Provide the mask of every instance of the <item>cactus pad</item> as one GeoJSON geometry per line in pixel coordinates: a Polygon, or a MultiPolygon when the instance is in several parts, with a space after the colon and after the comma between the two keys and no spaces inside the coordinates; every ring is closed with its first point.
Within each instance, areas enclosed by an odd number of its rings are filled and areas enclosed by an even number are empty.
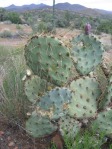
{"type": "Polygon", "coordinates": [[[65,117],[62,117],[58,123],[59,123],[59,128],[62,135],[62,136],[67,135],[67,137],[70,137],[75,138],[76,135],[79,131],[81,127],[81,123],[78,122],[80,121],[75,120],[75,119],[68,116],[63,116],[65,117]]]}
{"type": "Polygon", "coordinates": [[[51,37],[39,36],[35,36],[31,38],[31,39],[25,47],[25,56],[27,65],[28,65],[33,72],[35,74],[43,78],[60,86],[66,82],[70,74],[70,70],[72,66],[72,62],[70,57],[69,50],[64,46],[62,44],[59,40],[56,39],[51,37]]]}
{"type": "Polygon", "coordinates": [[[73,92],[72,97],[73,95],[72,100],[69,106],[69,112],[70,116],[78,118],[85,118],[94,117],[96,115],[97,109],[97,101],[96,103],[97,97],[98,99],[101,93],[101,89],[100,91],[99,85],[95,78],[84,77],[73,81],[72,83],[71,81],[70,88],[73,92]]]}
{"type": "Polygon", "coordinates": [[[50,122],[48,118],[46,117],[41,117],[37,115],[32,115],[28,120],[26,123],[26,129],[28,133],[32,136],[36,138],[39,138],[44,137],[51,134],[55,131],[57,130],[57,126],[56,126],[50,122]]]}
{"type": "Polygon", "coordinates": [[[105,102],[105,106],[112,105],[112,74],[109,79],[109,82],[106,96],[105,98],[106,98],[105,102]]]}
{"type": "Polygon", "coordinates": [[[75,64],[77,71],[82,75],[86,75],[90,73],[90,72],[94,70],[95,67],[100,63],[101,63],[103,52],[103,50],[100,42],[96,40],[97,39],[91,36],[83,35],[79,35],[77,38],[72,40],[72,44],[73,48],[72,55],[73,59],[76,63],[75,64]]]}
{"type": "Polygon", "coordinates": [[[96,120],[94,122],[93,120],[92,127],[97,129],[99,133],[100,132],[104,132],[107,136],[108,135],[112,137],[112,109],[111,108],[107,108],[106,110],[98,114],[98,116],[96,120]]]}
{"type": "Polygon", "coordinates": [[[51,112],[52,113],[50,117],[52,119],[57,119],[65,114],[68,108],[68,104],[70,103],[72,97],[71,92],[69,89],[65,88],[56,88],[52,90],[45,95],[41,97],[43,98],[40,99],[40,101],[37,106],[41,107],[40,108],[40,109],[51,112]]]}
{"type": "Polygon", "coordinates": [[[39,97],[38,96],[43,94],[41,93],[44,93],[47,89],[47,81],[46,81],[42,79],[37,76],[34,75],[32,76],[28,79],[26,80],[24,85],[25,91],[26,96],[28,97],[29,101],[33,102],[33,103],[37,101],[39,97]]]}

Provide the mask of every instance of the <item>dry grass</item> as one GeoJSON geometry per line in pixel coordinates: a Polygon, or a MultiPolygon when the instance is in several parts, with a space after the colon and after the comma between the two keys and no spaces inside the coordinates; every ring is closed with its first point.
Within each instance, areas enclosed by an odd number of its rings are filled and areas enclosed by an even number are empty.
{"type": "Polygon", "coordinates": [[[106,45],[111,46],[112,45],[111,36],[110,34],[101,33],[103,34],[99,35],[100,40],[99,38],[99,40],[106,46],[106,45]]]}
{"type": "Polygon", "coordinates": [[[27,40],[27,37],[26,39],[24,38],[17,38],[13,39],[9,38],[10,39],[6,38],[0,38],[0,45],[5,46],[13,47],[17,47],[24,46],[26,44],[27,40]]]}
{"type": "Polygon", "coordinates": [[[57,37],[61,37],[67,39],[72,39],[72,38],[77,36],[83,31],[79,30],[73,29],[75,30],[67,29],[59,28],[57,29],[56,30],[56,35],[57,37]]]}
{"type": "Polygon", "coordinates": [[[7,46],[9,46],[14,47],[12,46],[16,47],[20,46],[25,45],[27,40],[29,34],[30,35],[32,32],[32,30],[30,26],[26,25],[19,25],[19,27],[18,29],[18,25],[14,24],[7,24],[1,23],[0,26],[0,32],[3,32],[4,30],[8,30],[10,31],[12,35],[17,35],[20,37],[18,38],[0,38],[0,45],[7,46]],[[22,35],[23,34],[25,35],[22,35]]]}

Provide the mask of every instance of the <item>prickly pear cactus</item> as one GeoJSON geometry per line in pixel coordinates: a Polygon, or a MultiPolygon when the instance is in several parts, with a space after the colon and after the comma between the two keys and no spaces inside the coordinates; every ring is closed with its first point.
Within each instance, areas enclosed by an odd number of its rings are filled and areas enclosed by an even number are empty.
{"type": "MultiPolygon", "coordinates": [[[[51,134],[58,129],[61,131],[62,135],[67,132],[67,134],[70,138],[70,136],[75,137],[79,131],[81,127],[81,122],[83,125],[85,118],[88,122],[88,118],[96,118],[92,126],[96,125],[99,127],[99,131],[105,130],[107,134],[112,134],[112,126],[111,122],[112,116],[112,109],[102,112],[98,114],[98,102],[100,97],[106,93],[102,94],[102,87],[98,83],[102,81],[101,77],[93,77],[85,76],[89,74],[101,63],[103,52],[103,50],[100,42],[95,39],[94,37],[85,35],[81,35],[72,40],[72,53],[69,53],[69,51],[60,41],[56,39],[51,37],[41,36],[35,36],[31,38],[25,48],[25,53],[26,63],[32,71],[34,75],[32,77],[29,72],[25,84],[25,92],[28,98],[36,107],[34,111],[31,116],[26,123],[26,128],[28,133],[34,137],[38,138],[47,136],[51,134]],[[73,62],[79,74],[77,78],[71,77],[71,72],[73,72],[73,62]],[[67,88],[63,87],[54,87],[54,85],[58,86],[64,86],[65,83],[67,88]],[[55,84],[52,86],[51,83],[55,84]],[[82,78],[81,75],[84,75],[82,78]]],[[[108,106],[112,103],[112,97],[111,93],[112,87],[112,77],[110,77],[108,89],[106,99],[105,105],[108,106]]]]}
{"type": "Polygon", "coordinates": [[[99,85],[95,78],[83,77],[81,78],[80,78],[71,82],[70,87],[70,88],[73,92],[72,96],[72,100],[69,106],[69,112],[70,116],[78,118],[82,118],[95,117],[95,116],[97,112],[97,100],[99,97],[101,93],[101,91],[99,87],[99,85]]]}
{"type": "Polygon", "coordinates": [[[51,113],[50,118],[53,119],[57,119],[62,116],[66,114],[68,108],[68,104],[69,104],[72,98],[71,91],[69,89],[65,88],[56,88],[52,90],[45,95],[40,98],[40,101],[37,106],[41,109],[45,111],[45,112],[48,111],[51,113]]]}
{"type": "Polygon", "coordinates": [[[42,117],[38,115],[32,115],[28,120],[26,123],[26,129],[29,134],[35,138],[39,138],[44,137],[53,133],[53,132],[57,130],[57,126],[51,123],[49,119],[46,117],[42,117]]]}
{"type": "Polygon", "coordinates": [[[59,129],[62,135],[63,136],[67,135],[67,137],[74,138],[75,138],[75,137],[80,130],[81,126],[81,123],[75,119],[70,117],[71,116],[67,116],[67,115],[63,117],[59,120],[58,125],[59,123],[59,129]]]}
{"type": "Polygon", "coordinates": [[[72,42],[73,49],[72,53],[72,57],[75,63],[76,68],[78,72],[82,75],[86,75],[90,73],[92,71],[93,71],[96,66],[101,63],[103,53],[103,49],[101,43],[98,41],[92,36],[83,35],[79,35],[78,37],[73,39],[72,42]]]}
{"type": "Polygon", "coordinates": [[[28,43],[25,48],[25,56],[27,65],[28,65],[35,75],[37,75],[47,80],[47,81],[55,83],[55,84],[60,86],[66,83],[68,78],[69,78],[70,72],[72,66],[72,62],[70,56],[69,50],[65,46],[64,47],[60,41],[51,37],[39,36],[35,36],[31,38],[31,39],[28,43]]]}
{"type": "Polygon", "coordinates": [[[30,101],[33,103],[35,103],[38,99],[40,94],[41,96],[47,89],[47,81],[40,78],[40,77],[34,75],[30,77],[30,78],[26,80],[24,85],[25,93],[29,100],[30,101]]]}
{"type": "Polygon", "coordinates": [[[52,90],[50,89],[54,88],[53,84],[50,83],[43,79],[42,79],[39,77],[35,75],[33,75],[25,81],[24,86],[25,93],[28,98],[30,102],[35,103],[37,100],[38,102],[39,97],[41,96],[47,91],[52,90]]]}
{"type": "Polygon", "coordinates": [[[111,105],[112,107],[112,74],[109,79],[109,85],[108,83],[107,93],[105,99],[105,106],[111,105]]]}
{"type": "Polygon", "coordinates": [[[93,120],[92,127],[96,129],[97,129],[98,132],[103,132],[107,135],[112,137],[112,109],[111,108],[107,108],[106,110],[98,114],[97,118],[94,122],[93,120]]]}

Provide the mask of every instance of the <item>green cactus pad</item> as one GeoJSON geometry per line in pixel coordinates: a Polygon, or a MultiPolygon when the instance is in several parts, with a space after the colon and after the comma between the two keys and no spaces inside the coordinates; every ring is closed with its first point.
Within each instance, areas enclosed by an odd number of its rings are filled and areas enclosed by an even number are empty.
{"type": "Polygon", "coordinates": [[[69,89],[65,88],[56,88],[50,91],[51,92],[45,93],[47,94],[41,97],[43,98],[40,98],[40,101],[37,106],[41,107],[39,108],[46,111],[50,111],[48,112],[52,113],[50,117],[52,119],[57,119],[62,116],[67,112],[68,108],[68,104],[70,103],[72,96],[71,91],[69,89]]]}
{"type": "Polygon", "coordinates": [[[41,117],[37,115],[32,115],[28,120],[26,123],[26,129],[29,134],[35,138],[39,138],[44,137],[51,134],[55,131],[57,130],[57,126],[56,126],[50,122],[50,120],[46,117],[41,117]]]}
{"type": "Polygon", "coordinates": [[[75,138],[75,137],[80,130],[81,126],[81,122],[80,124],[79,121],[75,120],[75,119],[68,116],[63,116],[65,117],[62,117],[58,123],[59,125],[59,129],[62,135],[63,136],[67,135],[67,137],[68,137],[71,138],[69,137],[75,138]]]}
{"type": "Polygon", "coordinates": [[[92,127],[96,129],[97,129],[98,132],[103,132],[107,135],[112,137],[112,109],[110,108],[106,108],[108,109],[104,111],[100,113],[99,113],[97,118],[94,122],[93,120],[92,127]]]}
{"type": "Polygon", "coordinates": [[[109,79],[109,85],[108,83],[107,93],[105,99],[105,106],[108,106],[110,103],[112,106],[112,74],[109,79]]]}
{"type": "Polygon", "coordinates": [[[31,38],[31,39],[25,47],[25,56],[27,65],[28,65],[33,72],[35,74],[47,80],[47,81],[55,83],[55,84],[60,86],[65,83],[69,77],[70,73],[70,70],[72,66],[72,62],[70,57],[69,50],[68,51],[67,47],[63,46],[60,41],[54,38],[50,37],[39,36],[35,36],[31,38]]]}
{"type": "Polygon", "coordinates": [[[30,102],[35,103],[38,99],[39,97],[38,96],[43,94],[47,89],[47,84],[48,86],[47,81],[44,80],[37,76],[34,75],[30,77],[30,78],[26,80],[24,85],[25,93],[28,98],[30,102]]]}
{"type": "Polygon", "coordinates": [[[42,79],[39,77],[35,75],[33,75],[27,79],[24,84],[24,87],[25,93],[29,100],[30,101],[33,103],[34,103],[38,100],[39,96],[41,96],[46,92],[44,91],[48,91],[51,90],[54,86],[50,83],[43,79],[42,79]]]}
{"type": "Polygon", "coordinates": [[[97,109],[97,101],[96,103],[97,99],[101,94],[101,89],[100,91],[99,85],[95,78],[85,77],[81,77],[83,78],[80,78],[71,82],[70,87],[70,88],[73,92],[72,96],[72,100],[69,106],[69,115],[73,117],[80,118],[85,118],[94,117],[96,115],[97,109]]]}
{"type": "Polygon", "coordinates": [[[83,35],[79,35],[78,37],[73,39],[72,42],[73,49],[72,54],[73,59],[75,62],[75,66],[78,72],[82,75],[86,75],[90,73],[92,71],[93,71],[96,66],[100,63],[101,63],[103,52],[103,50],[100,42],[96,40],[97,39],[92,36],[83,35]]]}

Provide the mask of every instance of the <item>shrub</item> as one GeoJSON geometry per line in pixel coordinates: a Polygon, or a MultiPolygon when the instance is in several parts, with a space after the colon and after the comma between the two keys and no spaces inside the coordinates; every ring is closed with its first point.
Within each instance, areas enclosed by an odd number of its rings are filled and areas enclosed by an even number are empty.
{"type": "Polygon", "coordinates": [[[4,21],[6,18],[6,10],[4,8],[0,8],[0,21],[4,21]]]}
{"type": "Polygon", "coordinates": [[[18,13],[14,12],[10,12],[8,13],[7,14],[7,19],[11,21],[12,23],[17,24],[21,24],[22,22],[20,18],[18,13]]]}
{"type": "Polygon", "coordinates": [[[6,24],[11,24],[13,23],[9,20],[7,20],[2,23],[6,24]]]}
{"type": "Polygon", "coordinates": [[[47,31],[47,27],[45,23],[43,22],[39,22],[39,25],[38,23],[37,27],[38,32],[42,33],[40,32],[46,32],[47,31]]]}
{"type": "Polygon", "coordinates": [[[9,29],[5,29],[0,32],[0,37],[3,38],[8,38],[12,37],[12,34],[10,30],[9,29]]]}
{"type": "Polygon", "coordinates": [[[107,33],[112,34],[112,24],[111,26],[112,22],[112,21],[104,21],[100,23],[97,29],[98,31],[107,33]]]}
{"type": "Polygon", "coordinates": [[[44,32],[49,33],[47,32],[52,32],[53,28],[53,27],[52,23],[48,22],[48,23],[43,22],[39,22],[37,26],[36,23],[33,27],[33,31],[35,32],[39,32],[40,33],[44,32]]]}
{"type": "Polygon", "coordinates": [[[21,25],[17,24],[16,27],[16,29],[21,30],[22,30],[22,29],[21,25]]]}
{"type": "Polygon", "coordinates": [[[46,24],[47,28],[47,32],[51,32],[53,29],[53,24],[49,22],[47,23],[46,24]]]}

